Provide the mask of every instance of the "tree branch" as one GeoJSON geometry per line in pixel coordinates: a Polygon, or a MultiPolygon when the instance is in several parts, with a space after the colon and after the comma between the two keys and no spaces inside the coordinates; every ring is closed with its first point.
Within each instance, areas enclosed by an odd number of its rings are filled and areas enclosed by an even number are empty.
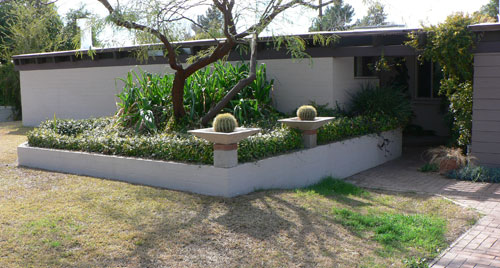
{"type": "Polygon", "coordinates": [[[157,30],[153,28],[133,22],[124,20],[117,16],[115,9],[111,5],[107,0],[98,0],[108,11],[111,17],[112,16],[111,20],[117,25],[129,29],[133,29],[148,32],[159,38],[161,42],[165,45],[168,53],[169,64],[171,68],[177,71],[183,72],[183,66],[177,62],[177,58],[175,50],[170,42],[167,37],[157,30]]]}
{"type": "Polygon", "coordinates": [[[202,118],[201,124],[205,125],[211,120],[228,104],[231,99],[244,88],[249,85],[255,80],[256,76],[257,54],[257,36],[258,35],[254,34],[251,41],[251,47],[250,68],[249,73],[247,77],[241,80],[224,96],[222,100],[217,103],[213,108],[209,110],[207,114],[202,118]]]}
{"type": "Polygon", "coordinates": [[[259,22],[251,26],[246,30],[236,35],[235,34],[235,38],[242,38],[250,34],[255,32],[259,33],[267,27],[272,21],[275,17],[287,9],[300,5],[309,7],[310,8],[317,9],[325,6],[335,2],[337,0],[328,1],[319,5],[314,5],[307,1],[301,0],[294,0],[285,4],[272,6],[272,12],[268,15],[262,16],[259,22]]]}

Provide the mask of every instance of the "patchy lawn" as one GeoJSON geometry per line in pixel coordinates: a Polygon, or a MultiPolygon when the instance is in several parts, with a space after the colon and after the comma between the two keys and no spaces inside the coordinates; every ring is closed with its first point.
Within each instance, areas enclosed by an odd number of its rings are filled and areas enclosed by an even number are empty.
{"type": "Polygon", "coordinates": [[[16,146],[26,139],[24,135],[27,130],[18,123],[0,123],[0,267],[314,267],[404,267],[406,262],[416,262],[422,258],[432,258],[474,223],[478,215],[441,198],[420,195],[367,191],[346,183],[330,179],[310,188],[288,191],[263,191],[231,199],[210,197],[99,179],[16,167],[16,146]]]}

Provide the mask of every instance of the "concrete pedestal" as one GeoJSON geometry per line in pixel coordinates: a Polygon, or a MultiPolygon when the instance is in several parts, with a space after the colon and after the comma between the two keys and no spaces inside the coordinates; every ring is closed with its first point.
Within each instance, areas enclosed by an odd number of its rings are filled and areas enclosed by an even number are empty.
{"type": "Polygon", "coordinates": [[[301,131],[303,144],[305,148],[312,148],[317,146],[317,129],[329,122],[335,119],[335,117],[317,117],[313,120],[301,120],[297,117],[292,118],[277,120],[287,125],[292,128],[298,129],[301,131]]]}
{"type": "Polygon", "coordinates": [[[305,148],[312,148],[317,146],[317,130],[302,130],[302,138],[303,144],[305,148]]]}
{"type": "Polygon", "coordinates": [[[237,166],[238,162],[237,148],[237,144],[235,143],[233,144],[214,144],[214,166],[217,167],[225,168],[229,168],[237,166]]]}

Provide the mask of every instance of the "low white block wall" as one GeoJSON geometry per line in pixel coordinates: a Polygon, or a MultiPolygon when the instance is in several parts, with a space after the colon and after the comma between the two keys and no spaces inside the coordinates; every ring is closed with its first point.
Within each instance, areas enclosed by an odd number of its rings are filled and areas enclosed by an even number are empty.
{"type": "Polygon", "coordinates": [[[12,107],[10,106],[0,106],[0,122],[13,121],[12,107]]]}
{"type": "Polygon", "coordinates": [[[317,182],[328,175],[337,178],[345,178],[370,168],[374,167],[401,156],[402,150],[402,135],[401,130],[382,132],[380,135],[368,135],[265,159],[255,162],[241,164],[232,168],[218,168],[206,165],[199,165],[124,157],[103,155],[99,154],[30,147],[25,143],[18,147],[18,164],[23,166],[117,180],[209,195],[231,197],[262,189],[288,189],[306,186],[317,182]]]}

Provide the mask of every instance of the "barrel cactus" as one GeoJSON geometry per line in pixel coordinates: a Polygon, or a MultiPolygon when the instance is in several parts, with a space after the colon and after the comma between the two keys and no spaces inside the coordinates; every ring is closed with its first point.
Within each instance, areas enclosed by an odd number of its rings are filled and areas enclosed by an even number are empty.
{"type": "Polygon", "coordinates": [[[220,114],[216,116],[214,120],[213,127],[215,132],[221,132],[228,133],[233,132],[236,127],[238,126],[236,118],[231,114],[227,113],[223,113],[225,114],[220,114]]]}
{"type": "Polygon", "coordinates": [[[298,116],[300,120],[314,120],[317,114],[317,112],[315,108],[313,106],[309,105],[304,105],[300,107],[299,107],[297,111],[297,116],[298,116]]]}

